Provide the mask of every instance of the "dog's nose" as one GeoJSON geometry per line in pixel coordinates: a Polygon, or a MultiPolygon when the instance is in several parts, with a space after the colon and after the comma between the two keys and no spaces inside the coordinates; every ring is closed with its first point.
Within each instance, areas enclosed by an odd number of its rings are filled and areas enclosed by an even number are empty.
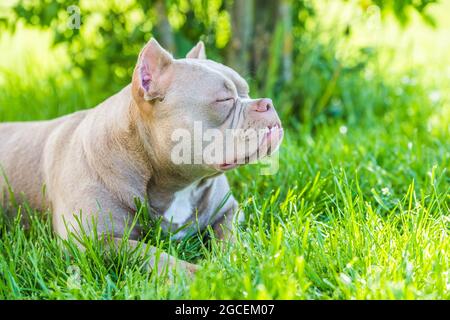
{"type": "Polygon", "coordinates": [[[253,111],[261,112],[265,112],[269,110],[274,108],[273,104],[271,99],[267,98],[264,98],[259,100],[251,106],[253,111]]]}

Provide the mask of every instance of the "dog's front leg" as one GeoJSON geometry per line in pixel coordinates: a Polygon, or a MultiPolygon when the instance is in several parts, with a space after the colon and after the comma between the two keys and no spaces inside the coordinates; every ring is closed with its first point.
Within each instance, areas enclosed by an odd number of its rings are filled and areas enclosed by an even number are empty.
{"type": "Polygon", "coordinates": [[[244,217],[243,213],[240,209],[237,202],[233,198],[233,203],[231,207],[225,211],[221,218],[212,225],[214,233],[217,239],[221,240],[225,240],[234,242],[236,238],[235,231],[236,233],[235,226],[243,221],[244,217]]]}
{"type": "Polygon", "coordinates": [[[138,254],[145,259],[146,266],[152,271],[155,271],[159,274],[167,274],[171,276],[177,271],[186,272],[189,276],[194,274],[198,270],[198,266],[176,258],[164,252],[160,251],[156,247],[148,245],[142,242],[134,240],[125,240],[118,238],[114,238],[113,241],[115,249],[119,249],[125,246],[125,249],[130,250],[133,254],[138,254]]]}
{"type": "MultiPolygon", "coordinates": [[[[60,203],[56,203],[53,218],[53,226],[56,233],[63,238],[68,238],[69,234],[73,234],[77,235],[84,234],[103,237],[107,249],[119,251],[125,249],[142,256],[145,260],[149,270],[162,274],[166,272],[171,276],[177,271],[181,271],[192,275],[198,268],[198,266],[176,258],[164,252],[160,252],[157,248],[136,240],[140,236],[136,229],[131,230],[130,236],[132,239],[125,240],[120,237],[129,226],[127,217],[128,213],[113,199],[103,195],[103,197],[97,196],[97,199],[101,198],[103,201],[94,201],[76,205],[72,204],[67,209],[67,204],[71,204],[70,199],[60,203]],[[103,210],[94,207],[98,203],[107,203],[108,207],[103,210]],[[82,215],[64,214],[64,212],[76,212],[81,210],[82,215]],[[80,210],[73,209],[81,206],[80,210]]],[[[78,245],[81,250],[85,248],[83,244],[78,242],[78,245]]]]}

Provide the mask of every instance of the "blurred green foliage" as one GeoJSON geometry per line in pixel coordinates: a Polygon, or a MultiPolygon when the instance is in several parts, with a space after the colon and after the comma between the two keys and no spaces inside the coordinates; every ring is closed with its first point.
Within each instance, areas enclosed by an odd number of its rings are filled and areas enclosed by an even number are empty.
{"type": "Polygon", "coordinates": [[[201,39],[207,42],[210,55],[217,58],[220,54],[220,50],[226,45],[230,32],[228,23],[229,18],[227,13],[224,9],[222,0],[209,1],[197,0],[190,1],[184,0],[152,1],[138,0],[97,2],[93,1],[61,1],[46,0],[42,1],[20,1],[11,8],[11,13],[8,20],[8,27],[13,30],[17,25],[19,20],[28,25],[54,30],[54,45],[66,43],[71,56],[76,67],[80,68],[85,75],[90,78],[94,77],[105,85],[109,85],[112,79],[122,85],[128,81],[131,74],[139,51],[150,37],[154,36],[177,56],[188,51],[192,44],[201,39]],[[176,45],[168,43],[167,36],[163,35],[165,23],[169,24],[170,35],[176,45]],[[79,28],[75,25],[78,12],[80,24],[79,28]]]}
{"type": "MultiPolygon", "coordinates": [[[[320,123],[329,118],[355,116],[354,112],[350,115],[340,102],[348,98],[349,90],[342,91],[351,82],[366,81],[363,76],[365,65],[376,52],[370,48],[358,52],[351,63],[337,59],[335,44],[319,42],[315,28],[307,27],[315,21],[315,9],[312,1],[308,0],[150,0],[114,0],[106,2],[86,1],[46,0],[39,1],[21,0],[6,8],[0,28],[15,29],[19,22],[40,28],[53,30],[53,44],[67,46],[73,65],[67,66],[67,71],[80,74],[100,89],[108,91],[116,90],[129,82],[139,49],[153,35],[177,57],[181,57],[201,38],[206,44],[209,57],[226,63],[235,68],[249,80],[255,93],[273,97],[277,103],[282,103],[287,116],[305,121],[313,119],[315,123],[320,123]]],[[[426,10],[428,5],[436,0],[362,0],[357,3],[364,10],[375,6],[383,12],[392,12],[402,24],[406,24],[412,11],[418,11],[428,22],[432,21],[426,10]]],[[[359,92],[353,92],[352,103],[361,107],[364,103],[357,104],[358,99],[364,99],[359,92]]],[[[342,37],[348,36],[351,31],[350,25],[343,32],[342,37]]]]}

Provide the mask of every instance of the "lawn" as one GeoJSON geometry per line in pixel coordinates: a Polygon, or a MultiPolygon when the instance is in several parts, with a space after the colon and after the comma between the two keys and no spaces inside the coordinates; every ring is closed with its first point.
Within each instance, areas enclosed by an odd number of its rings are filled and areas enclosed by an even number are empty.
{"type": "MultiPolygon", "coordinates": [[[[197,236],[176,243],[156,230],[151,233],[147,240],[179,257],[199,264],[201,268],[194,278],[180,276],[170,279],[146,272],[141,261],[124,250],[108,255],[98,242],[90,239],[87,251],[80,252],[72,241],[61,242],[52,233],[48,213],[36,213],[26,206],[13,209],[33,217],[29,228],[25,230],[17,221],[7,221],[0,211],[0,299],[341,299],[450,299],[450,161],[450,55],[449,26],[442,8],[438,20],[444,29],[434,30],[415,20],[405,32],[395,25],[384,25],[368,38],[363,37],[365,30],[361,29],[348,39],[338,44],[340,55],[346,55],[344,48],[358,48],[362,42],[370,42],[381,50],[381,55],[367,67],[366,78],[361,82],[349,78],[339,83],[345,99],[335,103],[361,111],[347,118],[314,123],[292,120],[293,113],[278,100],[277,107],[286,127],[286,136],[279,153],[279,171],[273,175],[260,175],[261,165],[251,165],[227,174],[234,193],[246,215],[245,224],[239,229],[237,242],[221,245],[213,240],[203,244],[197,236]],[[385,27],[395,31],[386,36],[385,27]]],[[[47,119],[94,106],[113,92],[95,92],[83,77],[64,73],[64,66],[70,59],[62,53],[49,47],[45,32],[22,29],[14,36],[0,35],[0,121],[47,119]]]]}

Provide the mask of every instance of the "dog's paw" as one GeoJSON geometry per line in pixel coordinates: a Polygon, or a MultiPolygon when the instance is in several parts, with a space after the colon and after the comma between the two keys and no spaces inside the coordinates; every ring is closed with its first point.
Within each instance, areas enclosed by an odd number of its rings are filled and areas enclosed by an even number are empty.
{"type": "Polygon", "coordinates": [[[158,263],[154,263],[152,268],[151,268],[153,272],[157,272],[160,276],[165,274],[169,276],[170,279],[174,279],[174,275],[182,275],[188,278],[193,278],[196,272],[200,269],[199,265],[194,264],[166,255],[162,255],[158,263]]]}
{"type": "Polygon", "coordinates": [[[197,273],[200,268],[200,266],[198,265],[186,262],[183,262],[182,268],[187,272],[189,276],[193,276],[197,273]]]}

